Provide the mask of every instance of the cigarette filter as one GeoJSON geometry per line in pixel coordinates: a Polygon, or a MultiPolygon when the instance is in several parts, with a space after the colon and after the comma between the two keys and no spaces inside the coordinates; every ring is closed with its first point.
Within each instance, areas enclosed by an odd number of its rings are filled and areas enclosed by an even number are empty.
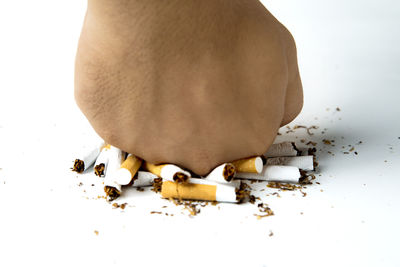
{"type": "Polygon", "coordinates": [[[258,174],[252,173],[237,173],[237,177],[239,178],[252,179],[270,181],[276,181],[294,183],[298,183],[301,176],[299,169],[299,168],[292,166],[281,166],[272,165],[268,166],[264,166],[262,173],[258,174]]]}
{"type": "Polygon", "coordinates": [[[104,140],[100,140],[92,146],[89,145],[85,145],[80,152],[77,159],[75,159],[74,165],[72,170],[81,173],[86,170],[94,163],[100,152],[102,147],[104,146],[104,140]]]}
{"type": "Polygon", "coordinates": [[[300,151],[298,150],[293,142],[281,142],[283,143],[272,144],[265,154],[263,155],[266,157],[274,157],[293,156],[298,156],[300,153],[300,151]]]}
{"type": "Polygon", "coordinates": [[[294,166],[300,168],[298,169],[307,170],[314,170],[314,167],[313,156],[298,156],[296,157],[281,157],[269,158],[268,157],[266,165],[277,165],[294,166]]]}
{"type": "Polygon", "coordinates": [[[263,168],[263,162],[261,157],[257,156],[258,157],[253,157],[237,160],[232,162],[232,163],[235,167],[237,172],[244,172],[257,173],[261,173],[263,168]]]}
{"type": "Polygon", "coordinates": [[[158,178],[158,176],[152,173],[145,171],[138,171],[137,174],[137,179],[134,180],[133,187],[140,187],[151,186],[153,183],[154,179],[158,178]]]}
{"type": "Polygon", "coordinates": [[[146,162],[145,163],[145,168],[152,173],[166,180],[180,182],[186,182],[191,176],[192,175],[188,172],[183,170],[177,166],[172,164],[168,164],[156,165],[146,162]]]}
{"type": "Polygon", "coordinates": [[[104,176],[107,170],[107,167],[109,159],[109,154],[108,152],[110,148],[110,145],[107,145],[102,148],[100,153],[97,158],[94,165],[94,169],[95,175],[100,176],[98,177],[104,176]]]}
{"type": "Polygon", "coordinates": [[[221,183],[230,183],[232,180],[235,174],[235,167],[233,164],[229,163],[225,163],[217,167],[206,176],[205,180],[213,181],[221,183]]]}
{"type": "Polygon", "coordinates": [[[206,182],[201,179],[190,178],[190,183],[179,183],[168,181],[163,182],[162,187],[161,194],[163,198],[174,198],[181,199],[202,200],[209,201],[230,202],[237,202],[236,195],[236,187],[225,184],[214,183],[210,181],[206,182]]]}
{"type": "Polygon", "coordinates": [[[125,161],[122,163],[120,168],[115,172],[114,177],[114,181],[118,184],[122,185],[126,185],[129,184],[137,172],[140,167],[142,163],[142,159],[135,156],[131,154],[129,154],[125,161]]]}

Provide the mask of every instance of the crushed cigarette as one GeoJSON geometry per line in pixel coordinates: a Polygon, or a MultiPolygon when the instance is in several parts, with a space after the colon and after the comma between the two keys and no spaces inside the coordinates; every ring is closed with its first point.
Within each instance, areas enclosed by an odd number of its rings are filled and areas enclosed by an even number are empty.
{"type": "Polygon", "coordinates": [[[283,181],[293,183],[298,183],[300,178],[301,178],[301,174],[299,168],[294,166],[285,166],[269,165],[265,165],[263,170],[260,174],[254,173],[237,173],[236,178],[251,179],[269,181],[283,181]]]}
{"type": "Polygon", "coordinates": [[[131,154],[128,155],[128,156],[117,171],[116,170],[114,176],[114,181],[119,184],[122,185],[126,185],[130,183],[139,169],[142,163],[142,159],[139,158],[131,154]]]}
{"type": "Polygon", "coordinates": [[[163,198],[191,199],[194,200],[215,201],[222,202],[237,202],[236,197],[236,187],[231,185],[215,183],[210,181],[205,181],[204,179],[190,178],[190,181],[186,183],[180,183],[168,181],[164,181],[162,185],[161,194],[163,198]]]}
{"type": "Polygon", "coordinates": [[[72,170],[76,172],[81,173],[88,169],[95,161],[104,145],[104,141],[100,140],[96,144],[92,146],[88,145],[84,146],[78,154],[79,156],[75,159],[74,164],[72,170]]]}
{"type": "Polygon", "coordinates": [[[311,156],[306,156],[286,157],[282,157],[268,158],[267,161],[266,165],[276,165],[293,166],[297,167],[302,170],[314,170],[314,157],[310,155],[311,156]]]}
{"type": "Polygon", "coordinates": [[[94,169],[95,175],[100,177],[105,176],[106,170],[107,172],[107,167],[109,159],[109,154],[108,152],[111,146],[109,145],[107,145],[102,148],[100,153],[97,158],[94,165],[94,169]]]}
{"type": "Polygon", "coordinates": [[[191,176],[191,174],[175,165],[171,164],[168,164],[156,165],[146,162],[145,161],[144,167],[150,172],[158,176],[159,177],[169,181],[175,181],[179,183],[182,183],[187,181],[191,176]]]}
{"type": "Polygon", "coordinates": [[[146,171],[138,171],[136,178],[135,180],[134,178],[134,182],[132,186],[132,187],[136,187],[136,188],[149,186],[153,185],[154,181],[154,179],[156,179],[159,177],[154,174],[146,171]]]}
{"type": "Polygon", "coordinates": [[[296,156],[300,155],[300,151],[297,148],[293,142],[281,142],[283,143],[272,144],[264,155],[266,158],[273,157],[296,156]]]}
{"type": "Polygon", "coordinates": [[[229,163],[225,163],[217,167],[212,171],[205,177],[205,180],[213,181],[221,183],[230,183],[232,180],[236,172],[235,167],[233,164],[229,163]]]}
{"type": "Polygon", "coordinates": [[[105,185],[104,190],[109,201],[112,201],[116,199],[121,196],[121,191],[119,190],[114,186],[106,186],[105,185]]]}

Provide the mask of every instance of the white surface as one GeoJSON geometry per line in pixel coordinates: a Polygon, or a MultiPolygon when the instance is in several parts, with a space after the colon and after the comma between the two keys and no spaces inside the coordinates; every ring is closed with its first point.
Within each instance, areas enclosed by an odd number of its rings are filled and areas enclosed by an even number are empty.
{"type": "Polygon", "coordinates": [[[100,188],[99,179],[88,175],[79,178],[69,171],[78,144],[90,136],[89,128],[73,101],[73,66],[75,50],[86,1],[26,1],[1,1],[0,6],[0,204],[0,266],[148,266],[162,263],[166,266],[182,266],[190,260],[192,266],[212,266],[224,261],[224,266],[317,266],[399,266],[400,184],[400,125],[399,120],[400,44],[400,7],[398,1],[362,1],[273,0],[265,2],[270,11],[288,27],[297,41],[300,67],[305,93],[305,105],[302,114],[293,124],[316,125],[320,127],[311,138],[301,129],[280,138],[290,140],[308,139],[318,142],[320,173],[315,184],[307,188],[305,197],[299,192],[279,192],[280,198],[269,194],[276,191],[259,184],[265,191],[256,191],[276,214],[259,220],[252,214],[259,213],[255,205],[220,204],[203,208],[200,214],[193,218],[187,217],[187,212],[149,191],[138,192],[132,188],[131,194],[136,201],[124,210],[114,209],[102,199],[92,200],[89,188],[100,188]],[[348,150],[354,144],[358,153],[343,154],[342,145],[348,150]],[[335,140],[335,147],[322,144],[321,139],[335,140]],[[164,214],[149,214],[154,210],[164,214]],[[176,216],[164,216],[165,211],[176,216]],[[79,187],[79,180],[85,184],[79,187]]]}

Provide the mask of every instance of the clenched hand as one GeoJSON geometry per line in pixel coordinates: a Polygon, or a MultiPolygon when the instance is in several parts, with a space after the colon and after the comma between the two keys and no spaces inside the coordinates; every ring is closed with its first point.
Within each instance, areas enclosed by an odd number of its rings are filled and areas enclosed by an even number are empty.
{"type": "Polygon", "coordinates": [[[75,97],[78,105],[96,131],[105,141],[152,163],[173,163],[204,176],[219,164],[264,153],[275,138],[279,127],[293,120],[301,110],[303,101],[302,88],[298,70],[295,43],[290,33],[264,7],[258,0],[171,0],[167,1],[151,0],[89,0],[76,58],[75,79],[75,97]]]}

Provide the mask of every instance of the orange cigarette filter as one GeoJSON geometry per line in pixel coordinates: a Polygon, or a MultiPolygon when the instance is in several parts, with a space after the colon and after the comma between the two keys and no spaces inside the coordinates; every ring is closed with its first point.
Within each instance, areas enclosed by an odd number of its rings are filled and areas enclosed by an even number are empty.
{"type": "Polygon", "coordinates": [[[163,198],[167,198],[188,199],[197,200],[216,201],[216,194],[217,186],[204,184],[180,183],[173,182],[169,181],[163,181],[162,187],[161,194],[163,198]]]}
{"type": "Polygon", "coordinates": [[[159,177],[161,177],[161,171],[162,169],[165,165],[166,164],[162,165],[157,165],[146,162],[144,162],[144,167],[150,172],[158,176],[159,177]]]}
{"type": "Polygon", "coordinates": [[[261,158],[262,157],[257,156],[255,157],[251,157],[234,161],[232,163],[235,167],[236,168],[236,172],[258,173],[261,173],[263,168],[263,162],[261,158]]]}

